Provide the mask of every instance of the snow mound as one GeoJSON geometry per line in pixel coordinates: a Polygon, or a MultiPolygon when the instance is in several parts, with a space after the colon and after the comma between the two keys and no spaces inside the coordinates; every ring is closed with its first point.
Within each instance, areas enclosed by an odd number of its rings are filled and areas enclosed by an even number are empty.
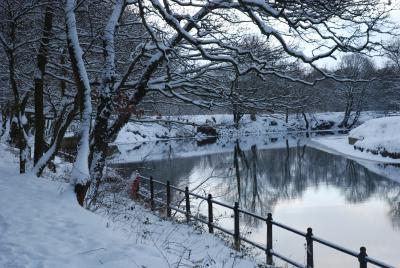
{"type": "Polygon", "coordinates": [[[352,130],[349,134],[349,137],[358,140],[354,143],[354,147],[359,150],[381,155],[387,157],[395,158],[396,159],[400,158],[400,116],[394,116],[392,117],[386,117],[375,119],[370,120],[366,122],[360,126],[352,130]]]}

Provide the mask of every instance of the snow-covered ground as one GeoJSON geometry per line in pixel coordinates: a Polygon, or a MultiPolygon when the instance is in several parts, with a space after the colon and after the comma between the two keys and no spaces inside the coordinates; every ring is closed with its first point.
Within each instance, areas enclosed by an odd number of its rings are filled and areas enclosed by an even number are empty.
{"type": "Polygon", "coordinates": [[[392,117],[386,117],[370,120],[350,131],[349,135],[334,136],[326,137],[318,137],[311,140],[310,145],[319,149],[332,153],[342,155],[357,162],[373,172],[396,181],[400,182],[400,159],[391,157],[386,154],[400,155],[400,143],[399,139],[400,127],[400,116],[394,116],[392,117]],[[349,144],[349,137],[357,141],[353,145],[349,144]]]}
{"type": "MultiPolygon", "coordinates": [[[[264,135],[268,133],[272,133],[292,131],[300,131],[305,130],[305,121],[301,115],[290,115],[286,124],[284,114],[279,114],[264,116],[257,116],[256,121],[252,121],[249,115],[245,115],[241,120],[239,129],[236,128],[233,122],[233,116],[229,114],[217,114],[215,115],[202,115],[180,116],[166,116],[158,119],[155,117],[148,117],[144,118],[140,121],[128,123],[120,132],[115,142],[117,144],[151,141],[179,138],[195,137],[197,133],[196,130],[197,126],[206,124],[214,126],[221,136],[229,137],[234,136],[257,135],[264,135]]],[[[316,113],[308,116],[310,128],[314,128],[324,122],[332,122],[331,129],[336,129],[343,117],[343,113],[339,112],[326,112],[322,113],[316,113]]],[[[373,112],[363,112],[358,120],[360,124],[370,119],[385,116],[381,113],[373,112]]]]}
{"type": "Polygon", "coordinates": [[[331,153],[343,155],[344,156],[356,160],[372,161],[377,162],[385,163],[400,164],[400,159],[394,159],[387,157],[383,157],[379,155],[375,155],[367,152],[363,152],[354,149],[354,146],[348,143],[348,135],[334,135],[336,136],[322,137],[317,137],[312,139],[309,145],[318,149],[326,151],[331,153]]]}
{"type": "Polygon", "coordinates": [[[31,175],[22,175],[14,174],[17,170],[17,160],[7,147],[0,143],[0,156],[2,160],[0,164],[0,266],[5,268],[30,267],[66,267],[70,268],[77,267],[125,267],[242,267],[255,267],[256,263],[238,254],[225,245],[223,241],[210,235],[202,233],[191,226],[173,223],[163,220],[130,201],[130,206],[125,206],[117,213],[112,214],[113,218],[97,215],[80,207],[77,203],[71,186],[63,182],[37,178],[31,175]]]}
{"type": "Polygon", "coordinates": [[[347,135],[343,135],[339,136],[321,137],[313,138],[308,142],[308,145],[317,149],[325,151],[333,154],[340,155],[353,160],[365,167],[369,170],[384,177],[388,178],[395,181],[400,182],[400,159],[393,159],[372,154],[364,151],[355,150],[353,145],[349,145],[347,135]]]}
{"type": "Polygon", "coordinates": [[[329,151],[335,153],[339,153],[351,158],[363,160],[374,161],[385,163],[399,164],[400,160],[383,154],[385,152],[393,154],[400,154],[400,116],[394,116],[392,117],[384,117],[370,120],[350,131],[349,135],[343,135],[317,138],[313,138],[311,144],[312,145],[320,149],[329,151]],[[354,145],[349,144],[349,138],[354,139],[355,141],[354,145]]]}
{"type": "MultiPolygon", "coordinates": [[[[205,233],[192,226],[165,221],[130,200],[125,200],[123,205],[117,205],[110,211],[98,209],[100,216],[78,206],[71,186],[60,180],[61,175],[39,179],[29,175],[17,175],[18,160],[10,149],[0,143],[0,156],[3,161],[0,164],[0,267],[10,268],[19,267],[181,267],[256,267],[256,262],[235,252],[220,239],[205,233]]],[[[121,154],[115,160],[124,162],[128,159],[137,158],[135,161],[147,159],[151,154],[151,159],[163,158],[174,148],[174,157],[201,154],[226,150],[232,151],[237,137],[243,150],[248,149],[257,141],[256,146],[260,148],[280,148],[286,146],[286,138],[289,138],[289,146],[296,145],[298,138],[294,133],[293,140],[287,130],[299,130],[303,121],[291,117],[287,125],[283,119],[276,118],[258,117],[255,122],[246,117],[242,121],[239,131],[233,127],[230,115],[172,117],[179,123],[159,125],[152,123],[128,124],[120,134],[117,141],[121,154]],[[183,124],[187,120],[199,125],[208,122],[215,125],[222,136],[215,143],[198,147],[196,140],[189,143],[177,140],[164,143],[161,139],[195,136],[195,126],[183,124]],[[141,154],[131,146],[123,143],[138,142],[141,154]],[[256,140],[251,137],[255,134],[264,136],[256,140]],[[158,140],[158,143],[149,143],[148,140],[158,140]]],[[[314,147],[351,158],[373,171],[398,181],[400,159],[395,160],[355,150],[347,141],[347,136],[335,136],[333,137],[313,138],[310,144],[314,147]]],[[[319,115],[317,120],[340,122],[341,113],[325,113],[319,115]]],[[[360,122],[378,116],[373,113],[364,113],[360,122]]]]}
{"type": "Polygon", "coordinates": [[[375,119],[370,120],[366,122],[358,127],[354,129],[349,133],[349,137],[357,140],[354,145],[358,150],[366,151],[372,153],[384,156],[386,155],[393,158],[400,158],[400,116],[394,116],[392,117],[386,117],[375,119]]]}

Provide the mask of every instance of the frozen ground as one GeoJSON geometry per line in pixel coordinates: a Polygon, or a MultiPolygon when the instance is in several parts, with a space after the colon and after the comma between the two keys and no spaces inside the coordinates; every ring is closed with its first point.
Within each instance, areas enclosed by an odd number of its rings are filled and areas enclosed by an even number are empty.
{"type": "Polygon", "coordinates": [[[97,215],[78,206],[71,186],[63,182],[51,181],[47,179],[39,179],[29,175],[22,175],[14,174],[17,170],[17,160],[5,145],[0,144],[0,156],[2,160],[0,164],[0,267],[9,268],[52,267],[83,267],[87,268],[94,267],[139,267],[256,267],[255,263],[244,257],[238,255],[219,239],[201,232],[190,226],[168,222],[157,217],[131,202],[130,205],[103,216],[97,215]]]}
{"type": "MultiPolygon", "coordinates": [[[[172,116],[165,116],[161,118],[151,117],[142,118],[140,121],[128,123],[120,132],[115,142],[117,144],[151,141],[162,140],[174,138],[195,137],[197,126],[206,124],[214,126],[218,131],[221,136],[229,137],[251,135],[264,135],[270,133],[274,133],[305,130],[305,121],[301,115],[291,115],[286,123],[284,114],[277,114],[266,116],[257,116],[256,121],[250,120],[250,115],[245,115],[241,120],[239,129],[236,129],[230,114],[219,114],[215,115],[172,116]]],[[[337,129],[337,125],[341,122],[344,113],[338,112],[327,112],[323,113],[307,114],[311,129],[320,123],[331,121],[333,124],[331,129],[337,129]]],[[[363,112],[360,117],[359,124],[369,119],[383,116],[383,114],[375,112],[363,112]]]]}

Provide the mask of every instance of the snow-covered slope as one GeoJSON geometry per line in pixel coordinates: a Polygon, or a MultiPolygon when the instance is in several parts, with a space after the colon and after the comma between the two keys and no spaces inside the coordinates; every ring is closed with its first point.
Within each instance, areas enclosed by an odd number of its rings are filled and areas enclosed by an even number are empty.
{"type": "Polygon", "coordinates": [[[375,119],[370,120],[361,125],[350,132],[348,136],[358,140],[354,144],[357,149],[378,154],[385,156],[386,155],[393,158],[400,158],[400,116],[395,116],[391,117],[386,117],[375,119]]]}
{"type": "Polygon", "coordinates": [[[17,170],[15,158],[9,153],[7,148],[0,144],[0,156],[2,160],[0,167],[0,268],[15,268],[22,267],[26,268],[65,267],[71,268],[110,267],[114,268],[141,267],[192,267],[196,265],[200,267],[255,267],[254,263],[244,258],[240,258],[220,240],[207,234],[202,234],[190,227],[182,224],[175,224],[161,220],[138,206],[134,208],[129,216],[134,218],[136,224],[124,230],[110,227],[116,225],[105,218],[90,212],[78,206],[71,188],[68,184],[36,178],[30,175],[17,175],[12,173],[17,170]]]}

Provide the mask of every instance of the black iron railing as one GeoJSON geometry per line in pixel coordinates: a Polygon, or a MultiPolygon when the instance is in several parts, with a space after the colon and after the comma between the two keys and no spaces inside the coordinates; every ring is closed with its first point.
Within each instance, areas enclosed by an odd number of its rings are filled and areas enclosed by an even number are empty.
{"type": "Polygon", "coordinates": [[[157,203],[163,206],[166,210],[167,217],[171,217],[172,210],[184,214],[188,223],[192,219],[207,225],[209,233],[214,233],[214,228],[233,237],[235,250],[240,251],[241,240],[254,247],[264,251],[266,255],[266,261],[268,265],[273,265],[273,257],[280,259],[296,267],[303,268],[314,268],[314,262],[313,243],[315,242],[354,257],[358,259],[360,268],[367,268],[367,264],[370,263],[383,268],[396,268],[375,259],[368,257],[365,247],[360,247],[359,252],[350,250],[313,235],[312,228],[308,228],[306,232],[302,232],[272,219],[272,213],[268,213],[267,218],[261,216],[251,212],[239,208],[238,202],[235,202],[233,206],[213,199],[211,194],[204,196],[189,191],[189,188],[182,189],[171,185],[168,180],[166,183],[139,175],[136,178],[138,181],[142,179],[148,182],[148,186],[147,193],[140,191],[140,187],[135,188],[136,194],[148,200],[150,204],[151,210],[155,210],[157,203]],[[306,265],[301,264],[273,250],[273,226],[283,229],[305,238],[306,242],[306,265]],[[241,213],[262,221],[266,223],[267,227],[266,244],[265,246],[250,240],[244,237],[240,234],[240,215],[241,213]],[[234,225],[233,232],[213,223],[213,204],[218,205],[233,210],[234,220],[234,225]],[[190,197],[192,197],[203,200],[207,202],[208,212],[207,217],[199,217],[191,213],[190,197]],[[185,210],[171,204],[171,191],[177,191],[184,195],[185,210]],[[166,200],[155,197],[155,190],[154,183],[161,186],[166,200]]]}

